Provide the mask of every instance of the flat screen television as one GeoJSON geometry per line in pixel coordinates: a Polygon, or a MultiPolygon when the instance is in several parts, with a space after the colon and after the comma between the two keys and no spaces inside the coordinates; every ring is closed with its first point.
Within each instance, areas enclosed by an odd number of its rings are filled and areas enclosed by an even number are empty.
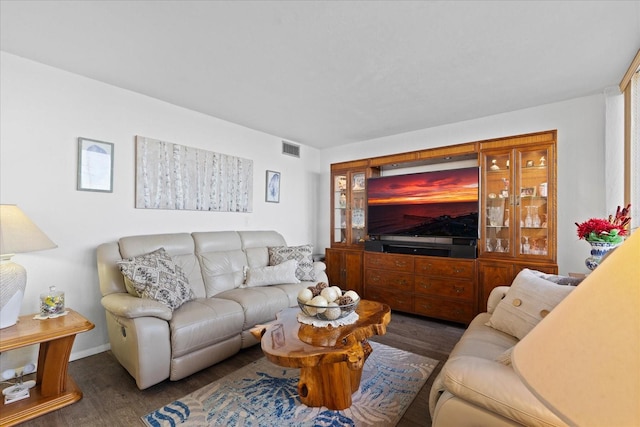
{"type": "Polygon", "coordinates": [[[368,215],[367,219],[369,236],[376,238],[387,236],[438,237],[460,237],[478,239],[478,222],[479,204],[478,200],[479,184],[479,167],[468,167],[455,169],[371,178],[367,181],[368,215]]]}

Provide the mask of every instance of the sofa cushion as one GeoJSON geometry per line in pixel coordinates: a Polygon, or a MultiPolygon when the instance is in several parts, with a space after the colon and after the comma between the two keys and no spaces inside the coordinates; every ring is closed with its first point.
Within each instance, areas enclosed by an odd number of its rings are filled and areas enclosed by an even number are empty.
{"type": "Polygon", "coordinates": [[[521,339],[534,327],[559,303],[576,287],[555,284],[537,276],[528,269],[523,269],[516,277],[504,298],[497,306],[487,325],[517,338],[521,339]]]}
{"type": "Polygon", "coordinates": [[[230,300],[214,298],[199,298],[186,303],[179,309],[174,312],[170,322],[172,358],[176,358],[226,340],[238,334],[244,322],[244,312],[240,305],[230,300]]]}
{"type": "Polygon", "coordinates": [[[298,261],[298,265],[296,271],[297,278],[301,281],[314,281],[316,280],[312,256],[312,245],[303,245],[301,246],[286,246],[268,247],[269,257],[269,266],[277,265],[292,259],[298,261]]]}
{"type": "Polygon", "coordinates": [[[264,286],[287,283],[297,283],[301,282],[296,278],[297,260],[288,260],[281,264],[273,266],[267,266],[256,268],[251,268],[247,269],[246,278],[246,287],[264,286]]]}
{"type": "Polygon", "coordinates": [[[162,247],[152,252],[128,258],[117,262],[122,273],[130,281],[129,283],[141,297],[158,301],[166,305],[173,310],[195,297],[181,268],[177,265],[162,247]]]}
{"type": "Polygon", "coordinates": [[[289,307],[289,299],[283,291],[275,286],[262,286],[264,287],[244,288],[234,289],[222,292],[216,295],[216,298],[227,299],[234,301],[243,307],[245,319],[242,331],[251,328],[258,324],[262,324],[274,320],[277,313],[283,309],[289,307]]]}

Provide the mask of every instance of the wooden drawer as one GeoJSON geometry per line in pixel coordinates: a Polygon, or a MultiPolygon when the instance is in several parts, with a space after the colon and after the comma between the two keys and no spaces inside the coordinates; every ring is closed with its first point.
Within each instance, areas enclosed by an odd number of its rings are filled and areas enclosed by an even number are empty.
{"type": "Polygon", "coordinates": [[[399,271],[413,273],[414,269],[414,260],[412,256],[408,255],[399,255],[379,253],[370,253],[368,251],[365,255],[365,269],[372,268],[399,271]]]}
{"type": "Polygon", "coordinates": [[[365,287],[381,287],[387,290],[394,291],[413,292],[414,275],[410,273],[404,273],[393,271],[370,269],[365,270],[365,287]]]}
{"type": "Polygon", "coordinates": [[[468,323],[474,318],[474,308],[472,302],[461,302],[437,298],[433,298],[422,296],[416,296],[414,309],[416,314],[459,322],[468,323]]]}
{"type": "Polygon", "coordinates": [[[391,309],[411,313],[413,313],[413,296],[410,294],[402,292],[397,292],[389,291],[378,288],[366,288],[365,293],[366,299],[384,303],[390,306],[391,309]]]}
{"type": "Polygon", "coordinates": [[[438,278],[433,278],[426,276],[415,276],[415,291],[417,296],[421,294],[427,296],[431,295],[448,297],[468,301],[472,301],[475,299],[474,284],[472,280],[450,280],[438,278]]]}
{"type": "Polygon", "coordinates": [[[471,260],[450,259],[442,258],[438,259],[428,257],[430,258],[420,258],[415,260],[415,273],[422,275],[429,275],[460,279],[466,279],[473,280],[475,277],[475,261],[471,260]]]}

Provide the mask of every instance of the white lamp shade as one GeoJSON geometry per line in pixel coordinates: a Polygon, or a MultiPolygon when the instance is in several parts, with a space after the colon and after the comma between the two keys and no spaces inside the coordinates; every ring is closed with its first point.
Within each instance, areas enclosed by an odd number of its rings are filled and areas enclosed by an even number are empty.
{"type": "Polygon", "coordinates": [[[0,255],[12,254],[50,249],[57,247],[16,205],[0,205],[0,255]]]}
{"type": "Polygon", "coordinates": [[[0,205],[0,329],[12,326],[17,322],[26,285],[26,272],[23,267],[11,261],[12,254],[49,249],[57,247],[16,205],[0,205]]]}
{"type": "Polygon", "coordinates": [[[570,425],[585,426],[640,426],[640,232],[636,232],[612,253],[564,300],[526,336],[514,348],[512,359],[514,368],[532,392],[560,418],[570,425]]]}

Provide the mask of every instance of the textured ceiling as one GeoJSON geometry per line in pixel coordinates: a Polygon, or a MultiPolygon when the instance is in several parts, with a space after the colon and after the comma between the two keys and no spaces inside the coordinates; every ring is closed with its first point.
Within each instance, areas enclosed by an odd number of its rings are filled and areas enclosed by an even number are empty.
{"type": "Polygon", "coordinates": [[[618,84],[640,45],[640,1],[409,1],[256,1],[2,1],[0,8],[0,46],[2,50],[296,142],[320,148],[330,147],[595,94],[618,84]]]}

